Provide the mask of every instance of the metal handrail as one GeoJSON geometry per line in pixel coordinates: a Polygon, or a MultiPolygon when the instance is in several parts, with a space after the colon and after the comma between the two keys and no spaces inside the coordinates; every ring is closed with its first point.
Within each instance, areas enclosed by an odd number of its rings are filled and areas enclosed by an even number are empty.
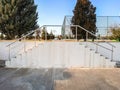
{"type": "MultiPolygon", "coordinates": [[[[41,29],[43,27],[61,27],[63,25],[44,25],[39,28],[25,35],[13,42],[8,45],[7,46],[7,47],[22,39],[35,32],[39,29],[41,29]]],[[[82,29],[92,35],[96,37],[97,39],[97,36],[88,30],[78,25],[66,25],[69,26],[78,27],[82,29]]]]}
{"type": "Polygon", "coordinates": [[[39,29],[35,29],[37,30],[32,31],[29,33],[25,35],[11,43],[6,46],[6,47],[10,46],[18,41],[23,39],[29,35],[37,31],[39,29]]]}
{"type": "MultiPolygon", "coordinates": [[[[11,43],[6,46],[7,47],[9,47],[9,52],[8,50],[9,54],[9,61],[11,58],[11,45],[15,44],[16,42],[26,38],[26,37],[35,32],[39,29],[40,29],[44,26],[41,27],[36,29],[37,30],[32,31],[18,39],[11,43]]],[[[25,50],[25,42],[24,44],[24,52],[25,50]]],[[[36,40],[36,35],[35,38],[36,40]]],[[[36,43],[35,42],[35,44],[36,44],[36,43]]]]}
{"type": "MultiPolygon", "coordinates": [[[[88,30],[78,25],[76,26],[82,29],[92,35],[96,37],[96,38],[100,38],[88,30]]],[[[105,42],[109,45],[115,48],[117,47],[112,44],[108,42],[104,41],[105,42]]]]}
{"type": "MultiPolygon", "coordinates": [[[[61,27],[63,25],[44,25],[39,28],[37,28],[37,29],[32,31],[18,39],[11,43],[6,46],[6,47],[10,46],[20,40],[24,38],[37,31],[37,30],[42,28],[43,27],[47,27],[47,26],[51,27],[52,26],[57,27],[61,27]]],[[[71,26],[75,26],[77,25],[73,25],[71,26]]]]}
{"type": "Polygon", "coordinates": [[[114,50],[113,50],[113,46],[111,44],[112,48],[112,49],[110,49],[104,46],[94,42],[90,42],[96,45],[96,49],[95,50],[97,54],[98,50],[98,46],[99,46],[107,50],[111,51],[111,61],[113,61],[113,54],[114,50]]]}
{"type": "MultiPolygon", "coordinates": [[[[32,31],[29,33],[25,35],[13,42],[7,45],[8,48],[9,46],[9,54],[10,52],[10,46],[17,42],[17,41],[21,40],[25,38],[31,34],[39,30],[38,29],[40,30],[42,27],[61,27],[63,25],[44,25],[39,28],[33,31],[32,31]]],[[[67,26],[76,27],[76,31],[77,31],[77,27],[80,28],[86,32],[97,38],[99,37],[97,36],[93,33],[86,29],[78,25],[69,25],[67,26]]],[[[112,46],[112,50],[105,47],[94,42],[91,43],[97,44],[96,45],[111,51],[113,52],[113,47],[116,47],[108,42],[105,43],[110,44],[108,45],[112,46]]],[[[35,36],[35,40],[36,42],[36,38],[35,36]]],[[[9,56],[10,58],[10,53],[9,56]]],[[[46,36],[46,35],[45,34],[45,36],[46,36]]],[[[77,40],[77,37],[76,38],[77,40]]]]}
{"type": "MultiPolygon", "coordinates": [[[[92,35],[96,37],[96,38],[100,38],[99,37],[95,35],[95,34],[84,28],[78,25],[75,25],[78,27],[82,29],[92,35]]],[[[117,47],[112,44],[108,42],[104,41],[105,42],[111,46],[115,48],[115,47],[117,47]]]]}
{"type": "Polygon", "coordinates": [[[98,44],[99,43],[92,42],[92,43],[105,49],[110,51],[114,51],[113,50],[106,47],[98,44]]]}
{"type": "Polygon", "coordinates": [[[78,27],[82,29],[88,33],[96,37],[97,38],[98,38],[95,34],[84,28],[79,25],[75,25],[78,27]]]}
{"type": "MultiPolygon", "coordinates": [[[[92,42],[92,43],[97,45],[96,50],[97,53],[97,47],[99,46],[107,50],[111,51],[111,61],[113,61],[113,51],[114,53],[113,48],[116,48],[116,46],[114,46],[114,45],[110,43],[105,41],[108,45],[112,46],[112,49],[110,49],[98,44],[99,43],[92,42]]],[[[100,38],[88,30],[78,25],[76,26],[82,29],[88,33],[92,35],[97,38],[100,38]]]]}
{"type": "Polygon", "coordinates": [[[116,46],[108,42],[106,42],[106,43],[115,48],[116,48],[116,46]]]}
{"type": "MultiPolygon", "coordinates": [[[[96,37],[96,38],[100,38],[88,30],[78,25],[77,26],[90,34],[96,37]]],[[[112,44],[108,42],[104,41],[105,42],[109,45],[115,48],[117,47],[112,44]]]]}

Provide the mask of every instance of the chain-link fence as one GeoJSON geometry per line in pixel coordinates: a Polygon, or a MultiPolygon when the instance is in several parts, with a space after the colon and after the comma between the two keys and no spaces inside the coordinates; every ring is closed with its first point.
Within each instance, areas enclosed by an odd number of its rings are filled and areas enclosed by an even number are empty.
{"type": "Polygon", "coordinates": [[[107,36],[111,35],[111,30],[110,32],[111,28],[116,28],[120,27],[120,16],[97,16],[97,20],[96,24],[98,32],[97,34],[101,35],[102,36],[107,36]]]}
{"type": "MultiPolygon", "coordinates": [[[[111,35],[111,30],[110,32],[111,28],[119,28],[120,26],[120,16],[97,16],[96,19],[96,24],[97,30],[95,31],[97,31],[96,35],[103,36],[107,36],[111,35]]],[[[72,16],[65,16],[63,24],[62,30],[61,34],[62,32],[62,35],[67,35],[71,34],[71,30],[68,26],[72,24],[71,22],[72,18],[72,16]]]]}

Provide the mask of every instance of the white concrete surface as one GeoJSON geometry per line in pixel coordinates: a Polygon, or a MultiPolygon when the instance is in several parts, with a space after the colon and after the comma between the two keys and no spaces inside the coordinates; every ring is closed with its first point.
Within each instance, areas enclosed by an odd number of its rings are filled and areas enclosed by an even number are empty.
{"type": "Polygon", "coordinates": [[[111,67],[113,68],[115,64],[115,63],[110,61],[110,59],[105,59],[105,57],[100,55],[100,53],[95,53],[95,51],[91,51],[89,47],[84,47],[86,46],[82,44],[82,45],[77,42],[46,42],[42,43],[37,46],[32,48],[33,49],[27,49],[29,50],[25,52],[27,53],[22,53],[17,55],[16,58],[11,58],[11,61],[7,61],[6,64],[7,67],[19,67],[34,68],[38,68],[43,67],[43,68],[60,67],[80,67],[91,68],[89,67],[96,68],[111,67]]]}

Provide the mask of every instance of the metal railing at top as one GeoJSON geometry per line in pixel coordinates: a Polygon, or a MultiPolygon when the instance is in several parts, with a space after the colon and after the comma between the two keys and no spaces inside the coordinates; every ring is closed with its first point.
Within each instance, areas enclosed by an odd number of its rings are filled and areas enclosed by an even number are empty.
{"type": "MultiPolygon", "coordinates": [[[[24,40],[23,45],[24,43],[23,48],[24,53],[26,50],[26,40],[25,42],[26,37],[32,34],[33,33],[38,32],[36,31],[40,30],[45,27],[62,27],[62,25],[44,25],[39,28],[33,31],[32,31],[29,33],[25,35],[13,42],[6,46],[9,48],[9,61],[12,57],[11,52],[11,50],[14,50],[10,48],[16,43],[22,40],[24,40]]],[[[76,41],[78,41],[77,38],[77,34],[78,28],[79,28],[85,31],[86,33],[86,42],[88,38],[88,36],[87,38],[88,33],[97,38],[99,38],[97,36],[88,30],[78,25],[68,25],[70,28],[73,27],[77,28],[75,29],[76,31],[76,38],[75,36],[76,41]]],[[[112,48],[111,50],[108,50],[112,52],[111,60],[113,60],[113,56],[112,58],[113,54],[113,48],[114,48],[116,47],[108,42],[105,42],[109,45],[113,47],[112,48]]],[[[34,40],[34,45],[32,46],[37,46],[36,40],[37,42],[36,38],[36,34],[34,40]]],[[[99,46],[105,49],[109,49],[105,47],[98,44],[94,43],[95,44],[98,46],[99,46]]],[[[45,32],[45,42],[47,39],[47,32],[45,32]]],[[[15,56],[15,55],[14,54],[14,56],[15,56]]]]}

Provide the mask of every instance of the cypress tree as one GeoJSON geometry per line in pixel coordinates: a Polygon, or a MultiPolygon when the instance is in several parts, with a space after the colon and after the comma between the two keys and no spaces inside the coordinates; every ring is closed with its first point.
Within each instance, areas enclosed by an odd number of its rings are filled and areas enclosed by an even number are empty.
{"type": "MultiPolygon", "coordinates": [[[[75,7],[73,11],[74,16],[72,17],[72,21],[71,21],[73,25],[79,25],[86,29],[95,34],[96,32],[96,17],[95,10],[96,12],[96,7],[93,6],[89,0],[77,0],[76,6],[75,7]]],[[[77,38],[79,39],[83,38],[86,42],[86,32],[83,30],[79,28],[77,28],[77,38]]],[[[76,35],[76,32],[74,27],[72,27],[72,31],[73,35],[76,35]]],[[[92,35],[88,34],[89,38],[94,38],[92,35]]]]}
{"type": "Polygon", "coordinates": [[[38,27],[37,25],[37,21],[38,13],[36,11],[37,7],[34,3],[34,0],[0,0],[0,29],[2,32],[2,33],[6,35],[7,39],[14,39],[15,37],[15,36],[20,38],[22,34],[25,34],[32,30],[36,29],[38,27]]]}

